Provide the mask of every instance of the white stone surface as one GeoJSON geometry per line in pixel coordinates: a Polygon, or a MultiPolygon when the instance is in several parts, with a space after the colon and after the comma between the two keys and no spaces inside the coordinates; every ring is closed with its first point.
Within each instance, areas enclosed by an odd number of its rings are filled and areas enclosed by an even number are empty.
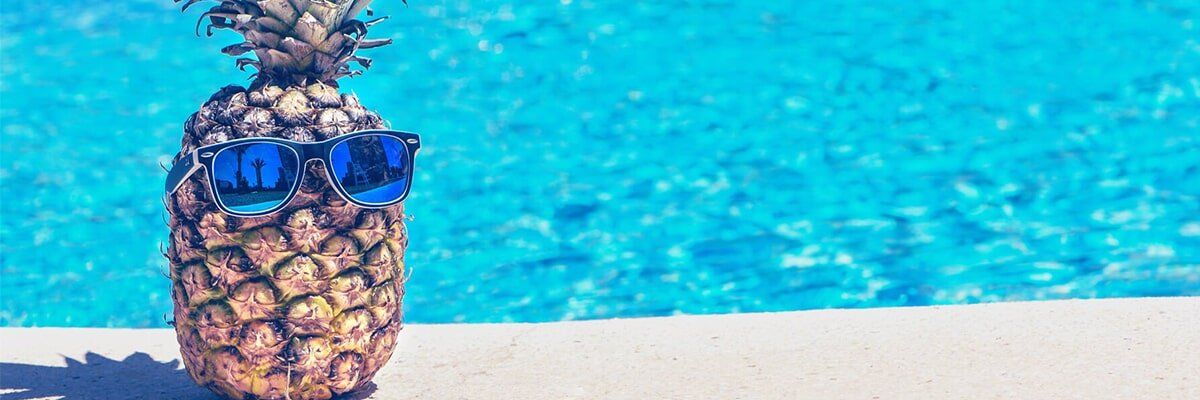
{"type": "MultiPolygon", "coordinates": [[[[401,333],[399,346],[389,365],[375,378],[377,386],[353,398],[404,399],[797,399],[1200,399],[1200,298],[1159,298],[1008,303],[940,307],[810,311],[781,313],[675,317],[533,324],[410,325],[401,333]]],[[[193,385],[179,366],[177,345],[171,330],[67,329],[0,329],[0,398],[135,399],[213,399],[208,392],[193,385]]]]}

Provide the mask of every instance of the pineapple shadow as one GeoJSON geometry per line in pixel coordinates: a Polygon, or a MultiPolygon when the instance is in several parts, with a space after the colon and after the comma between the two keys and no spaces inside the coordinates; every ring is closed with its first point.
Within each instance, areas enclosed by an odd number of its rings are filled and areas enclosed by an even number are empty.
{"type": "Polygon", "coordinates": [[[66,366],[46,366],[0,362],[0,393],[0,400],[22,400],[46,398],[79,399],[105,398],[110,399],[218,399],[210,392],[195,385],[177,360],[158,362],[145,353],[134,353],[121,360],[110,359],[89,351],[82,361],[63,356],[66,366]]]}
{"type": "MultiPolygon", "coordinates": [[[[47,398],[60,398],[66,400],[103,398],[116,400],[125,399],[192,399],[215,400],[220,398],[208,390],[196,385],[182,368],[178,359],[160,363],[143,352],[134,353],[121,360],[111,359],[89,351],[81,361],[64,356],[65,366],[46,366],[4,362],[0,363],[0,400],[27,400],[47,398]]],[[[337,399],[344,400],[357,400],[368,399],[375,390],[375,384],[370,384],[365,388],[337,399]]]]}

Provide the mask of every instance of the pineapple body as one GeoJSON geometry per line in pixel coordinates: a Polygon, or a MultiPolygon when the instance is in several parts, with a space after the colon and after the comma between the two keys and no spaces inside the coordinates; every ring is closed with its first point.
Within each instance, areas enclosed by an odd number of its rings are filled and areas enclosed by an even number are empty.
{"type": "MultiPolygon", "coordinates": [[[[324,399],[361,388],[390,359],[402,321],[401,308],[405,279],[403,257],[407,242],[403,205],[372,211],[346,203],[330,186],[320,163],[309,163],[300,192],[284,210],[264,217],[238,218],[218,211],[201,171],[194,175],[166,201],[171,231],[167,253],[173,290],[174,323],[185,367],[194,381],[225,397],[235,399],[324,399]]],[[[245,137],[278,137],[304,142],[318,141],[359,130],[383,128],[385,123],[377,114],[362,107],[356,97],[325,83],[276,85],[261,77],[249,89],[234,85],[220,90],[187,121],[180,155],[202,146],[245,137]]]]}

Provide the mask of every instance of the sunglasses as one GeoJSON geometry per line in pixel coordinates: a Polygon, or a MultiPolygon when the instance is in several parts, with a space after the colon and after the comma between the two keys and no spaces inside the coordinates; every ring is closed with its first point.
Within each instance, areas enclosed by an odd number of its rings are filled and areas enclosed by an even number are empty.
{"type": "Polygon", "coordinates": [[[268,215],[285,207],[298,192],[308,161],[320,160],[331,175],[329,179],[336,192],[350,203],[366,208],[383,208],[403,201],[408,195],[413,174],[414,157],[420,148],[419,135],[412,133],[384,130],[369,130],[356,132],[314,143],[304,143],[274,138],[246,138],[200,147],[175,163],[168,174],[166,185],[167,195],[172,194],[196,171],[202,167],[207,171],[208,185],[221,211],[234,216],[247,217],[268,215]]]}

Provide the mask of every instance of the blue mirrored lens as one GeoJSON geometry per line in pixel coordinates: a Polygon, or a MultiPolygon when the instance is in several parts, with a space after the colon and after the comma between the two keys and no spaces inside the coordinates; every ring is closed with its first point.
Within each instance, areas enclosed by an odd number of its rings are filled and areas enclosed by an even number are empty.
{"type": "Polygon", "coordinates": [[[412,172],[406,147],[399,139],[390,136],[376,135],[366,135],[341,142],[334,146],[330,161],[337,180],[345,191],[356,201],[371,204],[385,204],[393,202],[404,196],[412,172]]]}
{"type": "Polygon", "coordinates": [[[276,207],[286,200],[296,181],[299,170],[298,156],[291,148],[282,145],[270,143],[249,143],[225,148],[219,152],[214,160],[212,173],[216,184],[214,190],[222,203],[226,208],[239,213],[250,214],[264,212],[276,207]]]}

